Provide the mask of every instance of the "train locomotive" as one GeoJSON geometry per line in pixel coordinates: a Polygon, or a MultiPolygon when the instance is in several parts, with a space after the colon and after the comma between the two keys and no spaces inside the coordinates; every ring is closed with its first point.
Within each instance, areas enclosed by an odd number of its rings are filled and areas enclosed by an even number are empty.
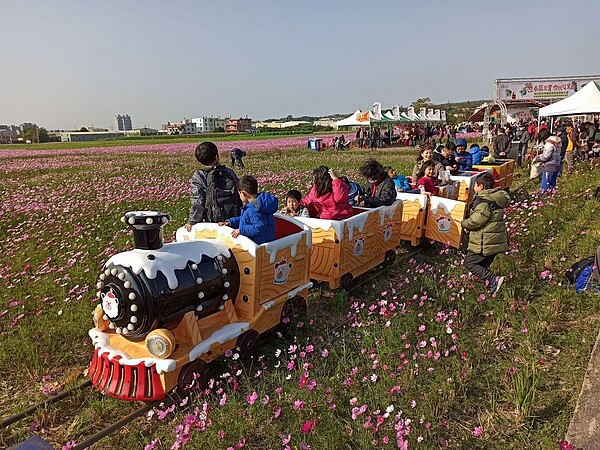
{"type": "Polygon", "coordinates": [[[278,217],[276,221],[278,240],[259,246],[246,237],[230,238],[231,229],[213,224],[197,224],[190,234],[183,229],[178,230],[178,242],[163,244],[162,226],[170,220],[168,214],[150,211],[139,211],[126,213],[122,220],[133,229],[135,249],[112,256],[106,263],[96,285],[99,302],[94,312],[94,328],[88,331],[95,348],[89,371],[90,378],[95,387],[108,395],[125,400],[161,400],[173,387],[188,388],[196,379],[209,376],[208,363],[228,350],[238,347],[241,353],[252,353],[256,347],[260,333],[286,321],[288,317],[306,308],[307,291],[312,285],[309,279],[311,232],[309,228],[285,217],[278,217]]]}
{"type": "MultiPolygon", "coordinates": [[[[93,313],[95,327],[88,331],[95,349],[88,373],[93,385],[105,394],[124,400],[160,400],[175,387],[184,389],[195,383],[201,385],[208,381],[210,361],[237,347],[241,355],[251,355],[256,349],[262,333],[304,312],[312,279],[328,283],[331,288],[350,287],[358,276],[380,265],[393,262],[400,241],[409,241],[416,246],[424,237],[459,249],[462,238],[461,222],[473,197],[473,181],[479,172],[462,173],[457,199],[399,193],[397,203],[374,209],[355,208],[352,216],[341,221],[289,217],[275,213],[276,240],[259,245],[244,236],[231,237],[232,228],[210,223],[195,224],[189,232],[184,228],[177,229],[175,242],[163,244],[162,226],[170,220],[169,214],[151,211],[127,212],[122,220],[133,230],[135,249],[112,256],[105,264],[96,285],[99,303],[93,313]]],[[[495,166],[478,168],[493,172],[498,187],[510,185],[514,163],[498,161],[495,166]]]]}

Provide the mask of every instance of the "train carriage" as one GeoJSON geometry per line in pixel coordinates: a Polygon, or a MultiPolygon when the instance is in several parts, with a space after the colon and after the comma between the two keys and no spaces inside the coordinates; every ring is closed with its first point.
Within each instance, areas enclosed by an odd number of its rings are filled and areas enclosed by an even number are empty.
{"type": "Polygon", "coordinates": [[[302,222],[309,226],[312,231],[313,245],[311,255],[311,264],[310,277],[315,280],[327,282],[332,290],[341,286],[349,286],[352,280],[387,260],[392,260],[395,255],[395,248],[399,244],[401,234],[400,229],[403,204],[397,201],[392,205],[372,209],[354,208],[354,216],[341,220],[329,220],[314,218],[297,218],[302,222]]]}

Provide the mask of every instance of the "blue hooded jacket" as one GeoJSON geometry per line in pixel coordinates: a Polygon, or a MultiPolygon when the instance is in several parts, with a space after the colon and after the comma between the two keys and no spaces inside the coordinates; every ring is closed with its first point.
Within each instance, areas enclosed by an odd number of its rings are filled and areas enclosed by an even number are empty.
{"type": "Polygon", "coordinates": [[[396,189],[397,191],[406,192],[410,191],[412,189],[405,176],[400,175],[396,175],[396,176],[392,178],[395,184],[396,189]]]}
{"type": "Polygon", "coordinates": [[[239,228],[240,234],[253,240],[256,244],[260,244],[275,240],[275,223],[273,215],[278,209],[278,200],[273,194],[263,192],[259,193],[255,201],[245,204],[242,208],[241,216],[228,219],[231,228],[239,228]]]}
{"type": "Polygon", "coordinates": [[[477,165],[481,164],[482,159],[487,156],[489,155],[489,153],[481,150],[482,149],[478,146],[474,147],[472,147],[469,151],[472,157],[472,163],[473,165],[477,165]]]}
{"type": "Polygon", "coordinates": [[[458,163],[458,169],[461,171],[468,171],[472,169],[473,162],[473,158],[472,154],[466,150],[461,153],[455,152],[454,156],[458,163]]]}

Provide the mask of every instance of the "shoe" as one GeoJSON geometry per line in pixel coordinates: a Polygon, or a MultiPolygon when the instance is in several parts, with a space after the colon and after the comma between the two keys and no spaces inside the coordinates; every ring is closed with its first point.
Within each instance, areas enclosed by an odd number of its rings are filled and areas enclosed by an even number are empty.
{"type": "Polygon", "coordinates": [[[504,281],[505,277],[503,276],[496,276],[494,280],[491,285],[492,289],[492,294],[496,294],[500,289],[504,281]]]}

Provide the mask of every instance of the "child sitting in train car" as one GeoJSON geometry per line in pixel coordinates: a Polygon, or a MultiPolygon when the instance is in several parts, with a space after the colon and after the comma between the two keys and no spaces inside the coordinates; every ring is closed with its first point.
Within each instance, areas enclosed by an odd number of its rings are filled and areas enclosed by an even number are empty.
{"type": "Polygon", "coordinates": [[[348,200],[349,186],[338,177],[333,170],[325,166],[321,166],[313,170],[313,185],[310,191],[302,200],[302,204],[308,209],[310,216],[322,219],[335,220],[340,220],[350,217],[353,213],[353,209],[348,200]]]}
{"type": "Polygon", "coordinates": [[[381,163],[374,159],[370,158],[364,162],[360,169],[361,174],[366,178],[367,184],[364,197],[357,196],[356,200],[360,205],[372,208],[382,206],[390,206],[396,200],[397,194],[394,181],[389,177],[381,163]]]}
{"type": "Polygon", "coordinates": [[[486,146],[480,147],[478,143],[473,143],[470,147],[469,152],[472,158],[472,165],[477,165],[481,164],[483,158],[489,156],[489,148],[486,146]]]}
{"type": "Polygon", "coordinates": [[[386,166],[384,169],[390,178],[394,181],[395,187],[397,192],[407,192],[411,191],[411,188],[406,177],[397,174],[396,170],[390,166],[386,166]]]}
{"type": "Polygon", "coordinates": [[[359,183],[350,180],[345,176],[339,177],[343,182],[349,186],[349,191],[348,196],[349,204],[353,206],[357,206],[356,197],[359,196],[364,196],[364,192],[362,188],[359,183]]]}
{"type": "Polygon", "coordinates": [[[297,190],[293,189],[286,192],[286,205],[280,212],[287,215],[292,217],[301,216],[308,216],[308,212],[305,207],[301,204],[302,196],[301,192],[297,190]]]}
{"type": "Polygon", "coordinates": [[[435,163],[432,161],[428,161],[423,164],[418,180],[416,184],[417,189],[419,189],[421,194],[432,195],[439,196],[439,188],[440,180],[434,176],[435,172],[435,163]]]}
{"type": "Polygon", "coordinates": [[[494,178],[489,172],[483,172],[475,178],[474,183],[475,196],[471,205],[469,217],[461,222],[461,227],[469,232],[469,240],[467,252],[463,263],[470,273],[482,279],[494,294],[498,292],[504,280],[504,276],[498,276],[488,269],[498,254],[508,251],[508,239],[504,217],[504,208],[510,205],[511,199],[509,194],[502,188],[494,188],[494,178]]]}
{"type": "Polygon", "coordinates": [[[231,235],[236,238],[240,235],[245,236],[253,240],[256,244],[260,244],[275,240],[275,221],[273,215],[278,209],[278,200],[274,195],[264,192],[259,193],[257,180],[253,177],[249,175],[243,175],[238,182],[238,192],[243,204],[242,208],[242,212],[240,216],[231,218],[223,222],[219,222],[219,225],[229,226],[234,229],[231,235]]]}
{"type": "Polygon", "coordinates": [[[473,158],[471,154],[467,149],[467,141],[464,139],[456,139],[456,149],[454,155],[455,159],[458,164],[458,171],[471,171],[473,163],[473,158]]]}

